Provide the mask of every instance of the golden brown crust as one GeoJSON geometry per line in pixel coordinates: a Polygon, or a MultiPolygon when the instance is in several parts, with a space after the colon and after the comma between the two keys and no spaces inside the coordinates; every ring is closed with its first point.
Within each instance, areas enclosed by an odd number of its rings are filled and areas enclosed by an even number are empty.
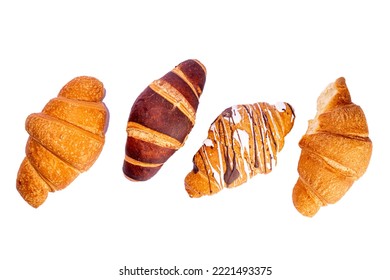
{"type": "Polygon", "coordinates": [[[29,137],[26,147],[26,157],[31,165],[36,171],[38,176],[47,184],[51,191],[55,191],[63,189],[71,183],[80,173],[80,171],[70,165],[48,150],[43,146],[33,139],[34,138],[29,137]]]}
{"type": "Polygon", "coordinates": [[[299,178],[293,190],[293,203],[297,210],[303,215],[309,217],[311,217],[315,215],[323,204],[323,203],[309,188],[305,187],[305,185],[299,178]]]}
{"type": "Polygon", "coordinates": [[[340,134],[354,138],[368,138],[368,130],[367,123],[363,121],[365,117],[363,110],[358,106],[352,103],[344,106],[340,106],[335,108],[331,111],[325,112],[321,114],[317,117],[317,123],[318,125],[315,129],[317,133],[321,132],[333,134],[340,134]],[[340,124],[335,127],[335,123],[340,124]]]}
{"type": "Polygon", "coordinates": [[[48,102],[42,111],[43,114],[51,116],[65,121],[82,129],[103,137],[108,124],[106,123],[108,118],[108,111],[103,102],[94,102],[82,101],[60,97],[56,97],[48,102]]]}
{"type": "Polygon", "coordinates": [[[74,167],[81,172],[83,172],[89,169],[102,149],[104,142],[104,138],[74,126],[65,121],[45,115],[41,113],[36,113],[29,116],[26,122],[26,129],[30,136],[59,158],[74,167]]]}
{"type": "Polygon", "coordinates": [[[105,95],[105,90],[102,82],[93,77],[84,76],[80,76],[73,79],[66,84],[60,91],[58,95],[59,97],[63,97],[76,100],[94,102],[99,102],[103,100],[105,95]]]}
{"type": "Polygon", "coordinates": [[[339,78],[325,89],[318,98],[317,107],[317,116],[309,122],[308,130],[299,143],[302,150],[298,166],[299,178],[293,190],[293,202],[298,211],[303,215],[313,217],[322,206],[335,203],[341,199],[357,179],[365,173],[371,157],[372,149],[372,143],[368,136],[368,128],[365,116],[361,108],[352,102],[344,78],[339,78]]]}
{"type": "Polygon", "coordinates": [[[49,191],[51,191],[50,187],[46,183],[40,176],[30,163],[26,157],[22,162],[18,172],[17,179],[17,189],[20,194],[27,203],[36,208],[40,206],[46,199],[49,191]]]}
{"type": "Polygon", "coordinates": [[[291,106],[286,103],[281,103],[276,106],[265,103],[255,103],[257,104],[239,105],[228,108],[217,117],[210,127],[208,137],[193,158],[194,169],[185,177],[185,187],[190,197],[197,197],[214,194],[225,188],[231,188],[241,185],[257,174],[265,174],[270,173],[277,160],[277,153],[284,147],[284,138],[292,128],[294,121],[294,113],[291,106]]]}
{"type": "Polygon", "coordinates": [[[41,113],[32,113],[26,120],[26,129],[30,136],[26,146],[26,157],[22,163],[17,176],[17,189],[23,198],[33,207],[39,207],[45,200],[49,192],[65,189],[80,173],[89,169],[99,156],[104,144],[109,115],[106,106],[101,101],[104,96],[104,89],[102,83],[93,77],[80,76],[70,81],[60,92],[58,97],[50,100],[41,113]]]}

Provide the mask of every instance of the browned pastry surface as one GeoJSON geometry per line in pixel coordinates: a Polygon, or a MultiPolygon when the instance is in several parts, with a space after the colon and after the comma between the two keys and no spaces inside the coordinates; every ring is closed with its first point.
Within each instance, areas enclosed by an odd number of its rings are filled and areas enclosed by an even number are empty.
{"type": "Polygon", "coordinates": [[[353,184],[358,179],[365,173],[371,157],[372,149],[372,143],[368,135],[368,125],[362,108],[353,103],[344,78],[340,77],[335,82],[328,85],[318,98],[317,107],[317,114],[314,119],[309,121],[308,130],[299,143],[302,150],[298,165],[299,178],[293,190],[293,202],[298,211],[303,215],[310,217],[314,216],[322,206],[335,203],[340,200],[353,184]]]}
{"type": "Polygon", "coordinates": [[[26,156],[21,165],[17,177],[17,189],[23,198],[33,207],[38,207],[46,200],[48,193],[63,189],[67,186],[81,173],[89,169],[97,159],[103,147],[105,140],[105,134],[108,124],[109,113],[103,101],[105,91],[102,83],[93,77],[81,76],[72,80],[63,87],[57,97],[49,101],[41,112],[29,115],[26,121],[26,129],[29,135],[26,147],[26,156]]]}
{"type": "Polygon", "coordinates": [[[190,59],[181,63],[161,78],[152,82],[138,97],[132,106],[127,125],[127,138],[123,168],[124,175],[129,179],[133,181],[144,181],[149,179],[155,175],[166,161],[180,148],[184,145],[188,135],[192,129],[195,123],[195,119],[200,97],[202,93],[206,79],[206,68],[197,60],[190,59]]]}
{"type": "Polygon", "coordinates": [[[273,105],[263,102],[253,104],[232,106],[223,111],[210,126],[208,137],[193,158],[194,169],[185,177],[185,187],[190,197],[198,197],[215,194],[225,188],[235,187],[241,185],[256,174],[266,174],[271,172],[277,161],[277,153],[284,147],[284,139],[293,127],[295,115],[291,106],[287,103],[280,103],[273,105]]]}

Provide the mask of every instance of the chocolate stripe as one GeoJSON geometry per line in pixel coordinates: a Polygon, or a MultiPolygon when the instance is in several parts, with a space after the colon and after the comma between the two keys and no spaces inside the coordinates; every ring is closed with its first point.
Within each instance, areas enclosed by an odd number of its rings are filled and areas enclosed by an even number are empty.
{"type": "Polygon", "coordinates": [[[130,114],[129,121],[137,123],[156,131],[167,135],[183,143],[189,131],[192,129],[193,125],[186,115],[185,115],[176,107],[161,96],[153,91],[150,87],[147,87],[142,94],[138,97],[133,106],[130,114]]]}
{"type": "Polygon", "coordinates": [[[181,75],[180,72],[181,72],[184,78],[183,79],[189,83],[187,84],[191,84],[197,94],[198,98],[199,98],[203,90],[206,78],[206,68],[197,60],[188,60],[183,62],[172,70],[174,72],[179,75],[181,75]]]}
{"type": "Polygon", "coordinates": [[[123,172],[126,178],[133,181],[144,181],[154,176],[160,169],[162,165],[154,167],[145,167],[134,165],[130,162],[124,161],[123,168],[123,172]]]}
{"type": "Polygon", "coordinates": [[[151,143],[164,148],[175,149],[179,149],[182,145],[182,143],[173,138],[172,138],[167,135],[148,128],[137,123],[133,122],[128,122],[127,128],[127,132],[128,136],[136,139],[151,143]]]}
{"type": "Polygon", "coordinates": [[[142,167],[159,167],[164,163],[149,163],[138,161],[126,155],[125,157],[125,161],[133,165],[141,166],[142,167]]]}
{"type": "Polygon", "coordinates": [[[195,111],[197,108],[199,103],[199,99],[196,93],[192,87],[181,77],[177,75],[173,70],[162,77],[160,80],[164,80],[172,86],[179,92],[184,96],[187,101],[194,109],[195,111]]]}
{"type": "Polygon", "coordinates": [[[141,162],[157,164],[160,164],[166,161],[166,159],[170,157],[177,149],[171,149],[158,146],[152,143],[131,137],[128,137],[126,143],[125,154],[129,157],[141,162]]]}
{"type": "Polygon", "coordinates": [[[153,91],[161,96],[173,105],[174,108],[178,108],[191,122],[193,125],[195,122],[195,110],[183,95],[169,83],[161,79],[152,82],[149,86],[153,91]]]}
{"type": "Polygon", "coordinates": [[[178,76],[190,87],[194,95],[199,99],[201,93],[201,89],[198,88],[200,87],[195,88],[195,86],[179,68],[176,68],[171,71],[171,72],[175,73],[178,76]]]}

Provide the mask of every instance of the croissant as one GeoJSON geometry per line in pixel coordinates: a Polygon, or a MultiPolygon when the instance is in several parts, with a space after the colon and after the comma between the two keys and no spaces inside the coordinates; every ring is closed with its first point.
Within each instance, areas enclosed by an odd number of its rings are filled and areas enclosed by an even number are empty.
{"type": "Polygon", "coordinates": [[[162,166],[176,151],[184,145],[188,135],[194,126],[196,113],[206,79],[206,69],[202,63],[197,60],[191,59],[181,63],[161,78],[151,83],[138,97],[132,106],[127,125],[127,140],[125,150],[125,159],[123,165],[123,172],[126,178],[133,181],[144,181],[150,179],[159,171],[162,166]]]}
{"type": "Polygon", "coordinates": [[[277,162],[277,154],[284,147],[284,139],[293,127],[295,117],[293,109],[288,103],[278,103],[274,105],[262,102],[253,104],[233,106],[224,110],[211,125],[208,132],[208,137],[193,158],[193,169],[185,178],[185,188],[190,197],[198,197],[215,194],[225,188],[231,188],[241,185],[257,174],[266,174],[272,171],[273,167],[277,162]]]}
{"type": "Polygon", "coordinates": [[[97,159],[102,150],[105,140],[105,133],[107,129],[109,113],[103,101],[105,91],[102,82],[92,77],[82,76],[73,79],[62,88],[57,97],[48,102],[41,113],[33,113],[27,117],[25,127],[29,135],[26,147],[26,156],[22,162],[17,175],[16,187],[20,194],[27,203],[36,208],[46,200],[48,193],[64,189],[81,173],[89,169],[97,159]]]}
{"type": "Polygon", "coordinates": [[[299,145],[302,150],[298,164],[299,178],[293,190],[292,196],[294,206],[302,215],[310,217],[314,216],[322,206],[335,203],[340,200],[356,180],[364,174],[370,161],[372,150],[372,143],[368,135],[368,128],[365,116],[361,107],[353,103],[344,78],[341,77],[326,87],[319,97],[317,103],[317,114],[314,119],[310,120],[306,134],[301,138],[299,145]]]}

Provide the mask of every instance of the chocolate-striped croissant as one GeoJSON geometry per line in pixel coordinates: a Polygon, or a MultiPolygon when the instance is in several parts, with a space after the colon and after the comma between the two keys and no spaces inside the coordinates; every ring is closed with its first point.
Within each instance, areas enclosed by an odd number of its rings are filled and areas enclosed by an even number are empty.
{"type": "Polygon", "coordinates": [[[181,63],[168,73],[159,79],[151,83],[138,97],[132,106],[127,125],[127,138],[123,168],[124,175],[129,179],[133,181],[144,181],[149,179],[155,175],[166,161],[172,156],[174,152],[184,145],[188,135],[194,126],[196,113],[200,97],[202,93],[206,79],[206,69],[203,64],[196,60],[191,59],[181,63]]]}
{"type": "Polygon", "coordinates": [[[292,107],[287,103],[280,103],[273,105],[261,102],[247,105],[239,105],[228,108],[221,113],[211,125],[208,133],[208,137],[193,158],[193,170],[185,177],[185,187],[190,197],[198,197],[215,194],[223,189],[239,186],[257,174],[266,174],[271,172],[277,160],[277,154],[284,145],[284,137],[289,133],[293,126],[295,117],[292,107]]]}
{"type": "Polygon", "coordinates": [[[34,113],[28,116],[25,126],[29,136],[26,147],[26,156],[23,161],[18,172],[16,181],[17,189],[26,202],[37,209],[46,199],[49,193],[64,189],[81,173],[89,169],[97,159],[102,150],[105,140],[105,135],[108,125],[109,113],[103,101],[105,92],[102,82],[92,77],[82,76],[73,79],[62,88],[57,97],[48,102],[41,113],[34,113]]]}
{"type": "Polygon", "coordinates": [[[365,173],[371,157],[372,149],[372,143],[368,135],[368,125],[362,108],[352,102],[350,94],[343,76],[334,82],[329,84],[319,97],[317,104],[317,114],[314,119],[309,121],[309,125],[306,133],[298,143],[302,150],[298,165],[299,178],[293,190],[292,194],[294,206],[302,215],[310,217],[314,216],[322,206],[335,203],[340,200],[353,184],[358,179],[365,173]]]}

